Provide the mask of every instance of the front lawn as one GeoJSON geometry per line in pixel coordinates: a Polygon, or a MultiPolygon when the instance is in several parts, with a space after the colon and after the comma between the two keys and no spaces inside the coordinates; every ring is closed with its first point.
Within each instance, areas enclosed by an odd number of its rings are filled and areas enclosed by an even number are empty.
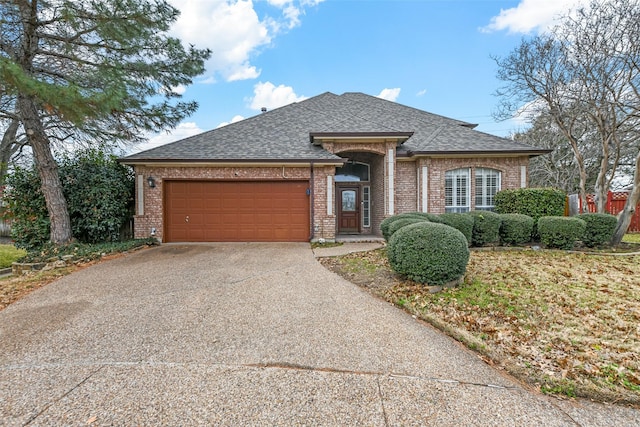
{"type": "Polygon", "coordinates": [[[320,259],[324,265],[374,293],[422,318],[478,351],[487,362],[500,366],[545,393],[587,397],[602,401],[640,404],[640,256],[611,256],[578,254],[556,251],[512,250],[472,251],[463,286],[431,294],[428,288],[410,281],[403,280],[390,272],[384,248],[377,251],[320,259]]]}
{"type": "Polygon", "coordinates": [[[12,263],[25,256],[28,253],[24,250],[15,248],[15,246],[6,244],[0,244],[0,269],[11,267],[12,263]]]}
{"type": "Polygon", "coordinates": [[[627,243],[640,244],[640,233],[627,233],[623,238],[623,242],[627,243]]]}

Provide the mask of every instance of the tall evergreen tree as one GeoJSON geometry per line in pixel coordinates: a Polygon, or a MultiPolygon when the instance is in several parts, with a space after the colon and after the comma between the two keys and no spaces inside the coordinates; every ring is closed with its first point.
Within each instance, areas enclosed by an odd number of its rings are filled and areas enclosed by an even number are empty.
{"type": "Polygon", "coordinates": [[[56,244],[68,242],[72,237],[67,205],[61,188],[57,165],[51,147],[57,140],[67,143],[113,144],[143,140],[145,134],[175,127],[181,120],[194,112],[197,107],[197,103],[181,101],[177,88],[191,83],[193,78],[204,71],[204,63],[211,51],[182,46],[181,41],[168,35],[169,28],[180,12],[163,0],[1,0],[0,8],[0,95],[3,99],[0,117],[6,121],[17,120],[33,153],[51,221],[51,241],[56,244]]]}

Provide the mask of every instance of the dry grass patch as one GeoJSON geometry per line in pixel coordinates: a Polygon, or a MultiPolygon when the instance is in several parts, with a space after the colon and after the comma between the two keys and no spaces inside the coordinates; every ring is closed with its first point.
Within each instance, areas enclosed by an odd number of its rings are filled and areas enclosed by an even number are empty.
{"type": "Polygon", "coordinates": [[[30,293],[62,277],[75,271],[81,267],[75,266],[68,267],[30,274],[22,276],[11,276],[0,279],[0,310],[30,293]]]}
{"type": "Polygon", "coordinates": [[[575,254],[557,251],[473,251],[462,286],[432,294],[423,286],[402,279],[390,273],[384,250],[372,252],[322,260],[325,265],[388,300],[429,321],[477,350],[492,362],[503,366],[512,373],[546,393],[588,397],[599,400],[640,404],[640,256],[610,256],[575,254]]]}

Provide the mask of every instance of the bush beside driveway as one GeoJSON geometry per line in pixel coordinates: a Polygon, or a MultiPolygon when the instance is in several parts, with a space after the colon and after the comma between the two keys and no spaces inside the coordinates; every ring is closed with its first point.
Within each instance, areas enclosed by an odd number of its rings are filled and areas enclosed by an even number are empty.
{"type": "Polygon", "coordinates": [[[476,350],[491,363],[501,366],[545,393],[588,397],[601,401],[640,404],[640,256],[608,256],[577,254],[557,251],[509,250],[472,251],[463,286],[432,294],[429,288],[394,275],[389,268],[385,250],[381,250],[320,260],[325,266],[389,301],[428,321],[476,350]]]}

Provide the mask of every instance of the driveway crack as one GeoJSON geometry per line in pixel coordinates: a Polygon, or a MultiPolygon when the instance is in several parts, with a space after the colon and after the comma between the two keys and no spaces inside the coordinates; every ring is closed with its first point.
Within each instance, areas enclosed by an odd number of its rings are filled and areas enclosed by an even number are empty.
{"type": "Polygon", "coordinates": [[[379,377],[378,379],[377,377],[376,382],[377,382],[378,394],[382,411],[384,418],[385,426],[389,426],[388,416],[387,415],[383,396],[380,381],[379,377]]]}
{"type": "Polygon", "coordinates": [[[426,377],[422,376],[382,372],[331,368],[327,367],[316,367],[286,362],[263,362],[265,363],[247,364],[243,364],[239,366],[254,368],[260,368],[269,369],[267,368],[301,371],[318,372],[355,375],[382,377],[405,379],[424,380],[449,384],[475,386],[506,390],[518,390],[517,386],[506,386],[487,383],[482,383],[433,377],[426,377]]]}
{"type": "Polygon", "coordinates": [[[103,369],[104,365],[99,367],[90,373],[83,379],[63,394],[54,400],[46,404],[39,412],[34,415],[23,424],[23,426],[28,426],[49,409],[53,405],[57,403],[63,399],[74,391],[81,386],[101,370],[103,369]]]}

